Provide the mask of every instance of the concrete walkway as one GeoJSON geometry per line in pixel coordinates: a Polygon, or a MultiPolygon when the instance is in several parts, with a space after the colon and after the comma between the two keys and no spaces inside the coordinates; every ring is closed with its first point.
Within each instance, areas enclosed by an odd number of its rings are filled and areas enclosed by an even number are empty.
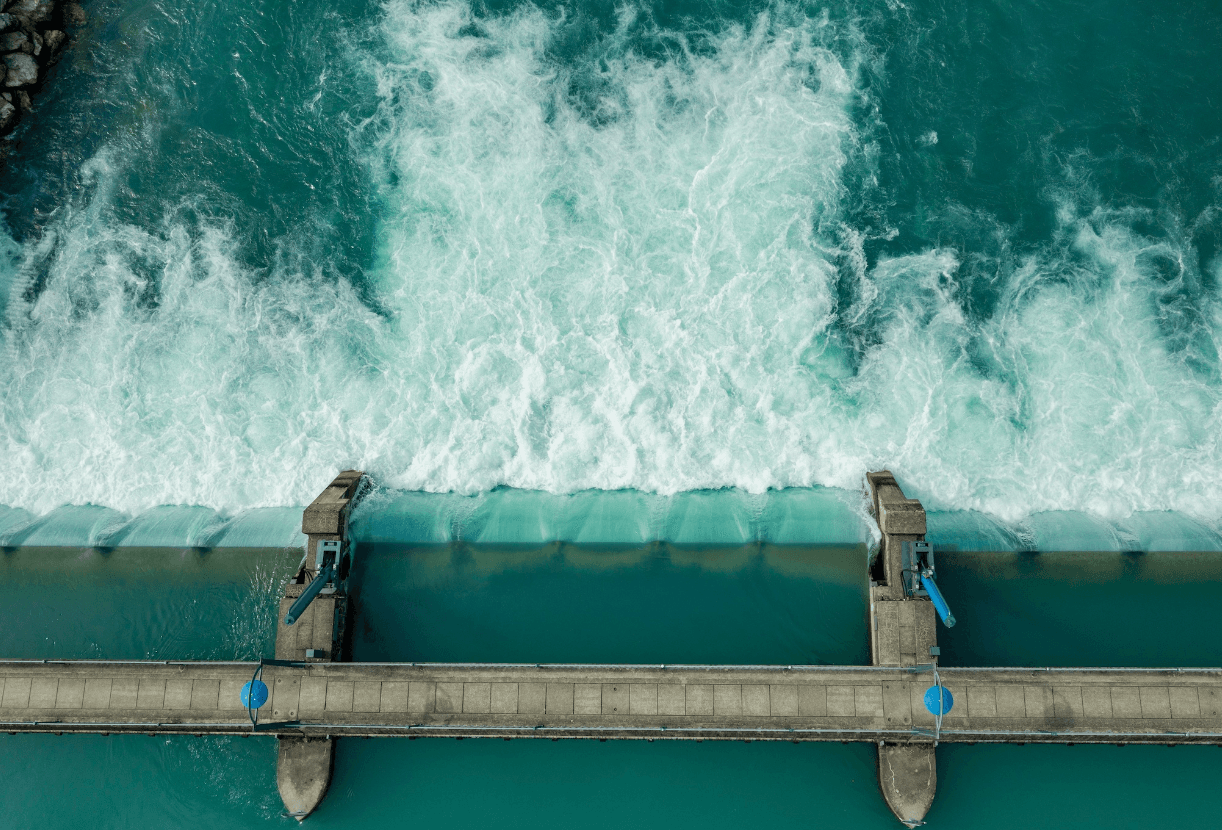
{"type": "MultiPolygon", "coordinates": [[[[921,699],[933,682],[932,673],[890,667],[574,666],[316,663],[303,666],[263,668],[272,697],[258,715],[268,734],[321,736],[378,735],[640,739],[817,740],[931,743],[936,726],[921,699]]],[[[954,695],[954,707],[943,719],[938,740],[945,742],[1161,743],[1222,743],[1222,669],[940,669],[941,684],[954,695]]],[[[253,731],[238,695],[257,663],[55,661],[51,662],[0,662],[0,729],[7,731],[232,734],[253,731]]]]}

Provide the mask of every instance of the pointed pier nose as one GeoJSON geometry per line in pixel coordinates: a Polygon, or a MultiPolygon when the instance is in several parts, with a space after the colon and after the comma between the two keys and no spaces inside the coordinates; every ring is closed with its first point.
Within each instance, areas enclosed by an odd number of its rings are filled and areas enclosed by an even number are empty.
{"type": "Polygon", "coordinates": [[[931,806],[936,790],[935,748],[929,744],[897,745],[880,744],[878,755],[880,787],[886,802],[898,819],[908,828],[924,826],[924,819],[931,806]]]}
{"type": "Polygon", "coordinates": [[[288,815],[301,822],[317,808],[325,796],[331,780],[334,762],[334,740],[281,737],[279,741],[279,750],[277,770],[277,786],[288,815]]]}

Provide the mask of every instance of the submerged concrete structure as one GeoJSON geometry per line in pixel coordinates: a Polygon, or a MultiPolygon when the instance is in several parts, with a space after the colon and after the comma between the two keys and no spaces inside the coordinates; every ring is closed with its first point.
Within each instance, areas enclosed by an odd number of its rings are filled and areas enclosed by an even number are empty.
{"type": "Polygon", "coordinates": [[[14,732],[273,735],[280,740],[277,783],[288,813],[302,820],[320,804],[330,783],[337,737],[354,736],[786,741],[869,741],[878,747],[880,787],[889,806],[908,827],[922,824],[936,789],[935,745],[939,742],[1222,744],[1222,669],[1024,668],[938,668],[934,611],[929,600],[905,588],[904,544],[923,541],[926,520],[920,502],[906,498],[890,473],[871,474],[867,483],[882,535],[879,556],[871,568],[869,624],[872,666],[720,666],[347,663],[345,568],[337,569],[332,591],[321,594],[291,627],[283,619],[316,574],[320,544],[342,561],[347,555],[347,515],[364,486],[361,473],[347,470],[306,511],[302,526],[309,539],[306,558],[281,601],[275,659],[260,662],[92,661],[0,661],[0,730],[14,732]],[[247,710],[241,691],[257,675],[267,687],[267,700],[247,710]],[[931,688],[952,694],[955,704],[937,717],[927,704],[931,688]]]}

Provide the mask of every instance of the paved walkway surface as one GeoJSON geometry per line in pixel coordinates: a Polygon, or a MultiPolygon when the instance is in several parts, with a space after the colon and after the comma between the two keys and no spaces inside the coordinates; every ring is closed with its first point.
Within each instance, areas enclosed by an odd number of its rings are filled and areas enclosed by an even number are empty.
{"type": "MultiPolygon", "coordinates": [[[[320,663],[303,666],[263,668],[272,699],[258,712],[261,725],[273,734],[776,740],[932,741],[935,730],[941,741],[1201,743],[1222,744],[1222,669],[940,669],[941,684],[954,695],[954,705],[939,727],[922,702],[934,674],[887,667],[616,666],[320,663]]],[[[0,662],[0,730],[45,732],[248,733],[252,729],[239,692],[257,668],[255,663],[65,661],[61,662],[0,662]]]]}

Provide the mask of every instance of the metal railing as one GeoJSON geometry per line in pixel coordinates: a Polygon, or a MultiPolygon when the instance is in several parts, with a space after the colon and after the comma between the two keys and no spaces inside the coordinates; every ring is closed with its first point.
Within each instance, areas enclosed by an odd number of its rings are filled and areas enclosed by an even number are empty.
{"type": "MultiPolygon", "coordinates": [[[[405,661],[347,662],[342,663],[263,660],[118,660],[93,659],[0,659],[0,668],[10,665],[51,665],[180,666],[255,667],[261,663],[268,666],[283,665],[313,669],[343,670],[370,667],[392,668],[397,667],[449,669],[516,669],[647,671],[660,670],[716,672],[730,671],[745,672],[770,672],[785,671],[819,673],[852,672],[887,673],[906,672],[915,667],[908,666],[765,664],[736,665],[732,664],[637,664],[615,663],[529,663],[405,661]]],[[[1222,667],[1030,667],[1026,666],[962,667],[939,665],[939,671],[946,673],[1077,673],[1222,674],[1222,667]]]]}
{"type": "MultiPolygon", "coordinates": [[[[684,727],[612,725],[602,726],[541,725],[527,726],[505,725],[470,726],[448,724],[376,724],[290,722],[281,724],[262,725],[257,734],[295,733],[305,731],[331,733],[463,733],[477,737],[510,734],[534,735],[559,733],[575,737],[622,734],[680,738],[731,735],[737,740],[746,740],[753,736],[770,736],[776,739],[791,739],[806,735],[826,735],[830,741],[843,740],[842,736],[856,736],[861,742],[908,737],[935,737],[931,730],[920,728],[856,728],[684,727]]],[[[1025,737],[1037,742],[1055,737],[1069,743],[1093,739],[1108,742],[1130,740],[1140,743],[1164,743],[1169,738],[1203,743],[1222,742],[1222,732],[1163,731],[1155,732],[1088,730],[1083,731],[942,729],[941,739],[968,738],[985,742],[1022,742],[1025,737]]],[[[0,730],[11,727],[56,727],[63,731],[129,731],[164,730],[187,733],[228,732],[250,732],[249,723],[240,721],[219,723],[119,722],[0,721],[0,730]]]]}

